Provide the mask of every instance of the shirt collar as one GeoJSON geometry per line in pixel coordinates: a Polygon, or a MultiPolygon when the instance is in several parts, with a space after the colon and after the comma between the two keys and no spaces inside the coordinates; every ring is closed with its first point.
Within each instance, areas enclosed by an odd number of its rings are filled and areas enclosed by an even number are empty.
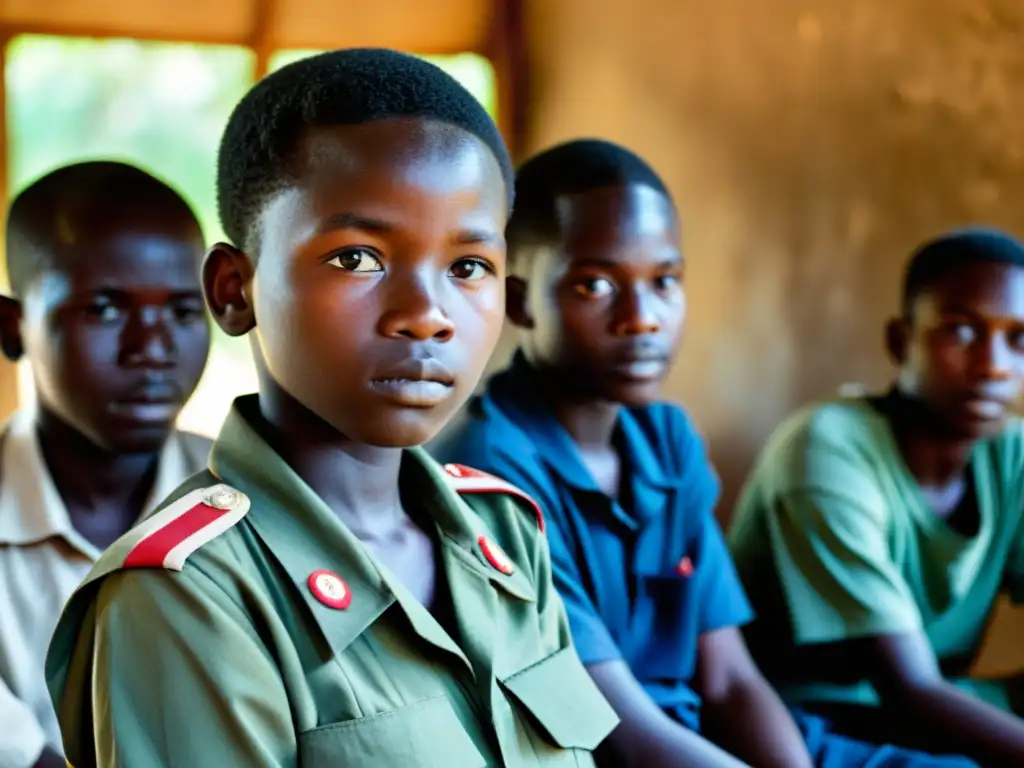
{"type": "MultiPolygon", "coordinates": [[[[521,351],[517,351],[509,367],[492,378],[483,407],[493,407],[502,413],[524,432],[536,449],[541,460],[561,481],[575,490],[604,495],[583,462],[572,438],[555,417],[553,411],[537,394],[539,390],[536,371],[526,360],[521,351]]],[[[639,408],[623,408],[620,412],[614,438],[624,460],[622,471],[623,482],[628,484],[631,503],[628,512],[612,504],[611,512],[616,519],[633,530],[664,511],[664,495],[682,485],[682,478],[672,470],[668,457],[659,454],[659,448],[664,448],[669,437],[658,432],[666,426],[652,411],[656,406],[639,408]]]]}
{"type": "MultiPolygon", "coordinates": [[[[17,412],[8,423],[0,447],[0,544],[24,546],[60,536],[93,561],[99,559],[100,551],[73,529],[69,513],[44,460],[36,431],[36,411],[27,407],[17,412]]],[[[197,467],[192,467],[185,447],[178,433],[172,433],[161,452],[154,485],[143,509],[143,516],[172,493],[197,467]]]]}
{"type": "MultiPolygon", "coordinates": [[[[492,378],[487,394],[494,405],[524,431],[536,448],[541,459],[566,483],[579,490],[600,492],[594,480],[582,461],[575,443],[555,417],[549,406],[538,396],[537,374],[520,351],[516,351],[509,368],[492,378]]],[[[667,490],[677,487],[680,482],[668,472],[665,457],[659,456],[657,449],[663,439],[657,432],[659,425],[656,419],[641,418],[646,408],[637,409],[623,408],[620,413],[614,438],[626,460],[623,473],[653,488],[667,490]]]]}
{"type": "Polygon", "coordinates": [[[539,395],[539,385],[536,372],[530,365],[521,351],[516,351],[509,368],[491,378],[485,398],[484,407],[495,407],[523,431],[535,448],[541,460],[566,484],[577,490],[600,493],[600,489],[583,463],[576,445],[570,435],[558,421],[550,407],[539,395]]]}
{"type": "MultiPolygon", "coordinates": [[[[422,638],[463,659],[472,669],[461,650],[426,610],[361,542],[311,488],[264,439],[258,426],[263,423],[256,394],[237,398],[210,453],[210,469],[216,477],[250,497],[251,506],[246,518],[294,583],[334,651],[339,654],[396,600],[422,638]],[[335,610],[318,602],[307,583],[312,573],[328,569],[344,580],[353,597],[346,610],[335,610]]],[[[531,586],[519,569],[507,576],[490,567],[479,549],[482,522],[448,482],[444,470],[420,449],[409,449],[403,454],[403,479],[418,483],[417,496],[426,502],[425,510],[439,528],[441,549],[449,575],[455,566],[523,601],[536,599],[531,586]]]]}
{"type": "MultiPolygon", "coordinates": [[[[679,487],[682,480],[678,473],[672,473],[667,456],[659,455],[659,448],[664,448],[667,436],[659,433],[659,429],[664,429],[664,424],[658,418],[644,418],[638,409],[622,409],[617,427],[617,437],[628,460],[623,472],[640,483],[657,490],[666,491],[679,487]]],[[[650,416],[650,410],[644,415],[650,416]]]]}

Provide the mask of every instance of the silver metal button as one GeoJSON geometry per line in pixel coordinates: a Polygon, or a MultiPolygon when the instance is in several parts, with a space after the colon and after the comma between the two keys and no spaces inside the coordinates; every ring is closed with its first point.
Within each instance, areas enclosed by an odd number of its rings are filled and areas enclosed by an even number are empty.
{"type": "Polygon", "coordinates": [[[239,503],[240,495],[239,493],[225,486],[216,486],[206,492],[203,499],[205,504],[216,509],[225,510],[233,509],[239,503]]]}

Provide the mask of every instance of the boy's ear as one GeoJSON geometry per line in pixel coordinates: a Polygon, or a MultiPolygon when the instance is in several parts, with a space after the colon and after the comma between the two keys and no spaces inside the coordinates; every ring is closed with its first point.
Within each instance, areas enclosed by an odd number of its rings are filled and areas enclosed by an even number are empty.
{"type": "Polygon", "coordinates": [[[529,310],[528,293],[528,284],[523,278],[509,275],[506,279],[506,316],[517,327],[528,330],[534,328],[534,321],[529,310]]]}
{"type": "Polygon", "coordinates": [[[908,350],[912,329],[908,318],[902,316],[890,319],[885,327],[885,347],[891,361],[897,366],[902,366],[907,358],[908,350]]]}
{"type": "Polygon", "coordinates": [[[6,358],[12,362],[18,362],[22,356],[24,351],[20,327],[22,312],[20,301],[7,296],[0,296],[0,348],[6,358]]]}
{"type": "Polygon", "coordinates": [[[217,243],[208,250],[202,263],[202,283],[207,304],[218,326],[228,335],[235,337],[244,335],[254,328],[256,324],[250,289],[254,272],[252,261],[244,252],[227,243],[217,243]]]}

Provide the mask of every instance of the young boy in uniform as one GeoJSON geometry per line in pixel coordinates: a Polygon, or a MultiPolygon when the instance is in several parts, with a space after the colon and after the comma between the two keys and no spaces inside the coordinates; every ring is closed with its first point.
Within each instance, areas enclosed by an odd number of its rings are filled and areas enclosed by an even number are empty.
{"type": "Polygon", "coordinates": [[[823,721],[792,717],[750,659],[738,629],[751,615],[713,514],[720,489],[700,438],[681,408],[656,401],[659,386],[675,356],[684,323],[685,301],[676,211],[664,184],[646,163],[623,148],[602,141],[584,140],[556,146],[526,163],[516,175],[516,208],[507,232],[510,256],[507,314],[521,332],[521,346],[510,368],[492,379],[485,396],[471,404],[464,419],[434,446],[436,454],[449,462],[472,456],[479,466],[527,489],[546,511],[555,583],[565,601],[575,644],[590,673],[623,721],[609,740],[615,766],[737,766],[733,754],[751,765],[790,768],[814,765],[833,767],[963,765],[830,736],[823,721]]]}
{"type": "Polygon", "coordinates": [[[188,477],[205,466],[210,444],[197,436],[175,432],[175,419],[200,379],[209,350],[210,334],[198,275],[204,240],[195,216],[178,193],[140,169],[114,162],[89,162],[56,169],[24,190],[13,202],[7,219],[6,262],[13,295],[0,298],[0,345],[10,361],[28,358],[35,384],[35,403],[16,414],[0,435],[0,677],[0,765],[16,768],[63,765],[59,727],[44,682],[44,652],[65,602],[108,545],[188,477]]]}
{"type": "Polygon", "coordinates": [[[202,276],[209,308],[225,332],[251,337],[260,379],[260,395],[238,398],[212,451],[210,469],[175,492],[169,504],[112,547],[68,606],[50,648],[47,669],[69,759],[76,768],[91,766],[438,766],[592,766],[591,752],[615,726],[616,717],[588,677],[573,649],[562,605],[552,585],[542,517],[523,492],[456,466],[442,468],[415,446],[433,437],[473,390],[499,335],[504,311],[504,230],[514,191],[507,152],[493,122],[473,97],[440,69],[419,59],[385,50],[355,49],[323,54],[285,67],[258,83],[235,109],[222,140],[218,173],[220,214],[234,245],[216,244],[207,255],[202,276]]]}
{"type": "Polygon", "coordinates": [[[966,680],[997,596],[1005,590],[1018,602],[1024,598],[1024,426],[1010,411],[1020,398],[1024,373],[1024,246],[1001,232],[981,229],[955,231],[923,245],[910,259],[905,273],[901,314],[887,324],[887,349],[898,370],[889,393],[817,404],[793,415],[767,443],[740,499],[730,538],[738,568],[760,618],[748,632],[752,649],[789,699],[858,715],[861,726],[896,724],[908,739],[968,753],[987,765],[1024,765],[1024,710],[1020,680],[966,680]]]}

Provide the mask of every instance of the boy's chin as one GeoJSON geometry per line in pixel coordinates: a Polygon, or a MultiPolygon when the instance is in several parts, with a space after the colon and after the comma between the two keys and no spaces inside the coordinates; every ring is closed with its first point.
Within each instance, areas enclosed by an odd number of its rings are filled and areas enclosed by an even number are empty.
{"type": "Polygon", "coordinates": [[[122,429],[112,432],[108,432],[91,438],[92,442],[113,454],[138,454],[155,453],[161,450],[173,431],[175,427],[148,425],[122,429]]]}
{"type": "Polygon", "coordinates": [[[631,407],[639,407],[648,405],[660,399],[662,379],[640,380],[630,380],[616,377],[605,381],[601,389],[604,399],[631,407]]]}
{"type": "Polygon", "coordinates": [[[382,448],[410,448],[424,445],[438,436],[449,421],[448,414],[431,413],[428,409],[417,409],[407,412],[381,414],[375,423],[357,431],[348,431],[347,436],[365,444],[382,448]]]}

